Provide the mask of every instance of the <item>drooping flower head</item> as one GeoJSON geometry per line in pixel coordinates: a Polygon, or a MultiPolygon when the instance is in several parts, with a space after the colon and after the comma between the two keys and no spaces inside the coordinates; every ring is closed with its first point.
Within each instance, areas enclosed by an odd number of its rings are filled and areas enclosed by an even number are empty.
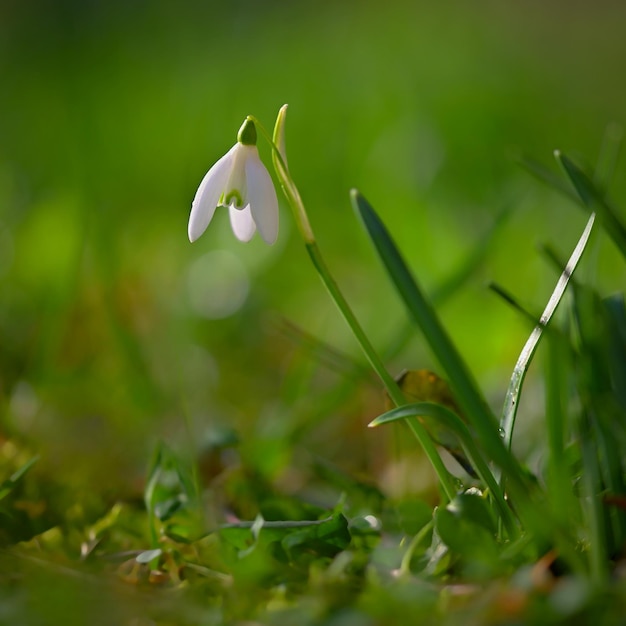
{"type": "Polygon", "coordinates": [[[256,145],[257,135],[255,125],[250,119],[246,119],[239,130],[236,144],[219,160],[212,166],[202,180],[193,200],[188,227],[188,235],[191,242],[199,238],[207,228],[217,208],[223,206],[229,209],[231,225],[235,236],[241,241],[248,242],[257,230],[264,241],[271,245],[276,241],[278,230],[278,203],[273,183],[267,170],[260,159],[256,145]]]}

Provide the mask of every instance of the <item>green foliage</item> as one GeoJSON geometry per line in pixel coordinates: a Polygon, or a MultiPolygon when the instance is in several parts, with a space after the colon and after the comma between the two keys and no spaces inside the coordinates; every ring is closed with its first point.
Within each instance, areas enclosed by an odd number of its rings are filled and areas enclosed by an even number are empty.
{"type": "MultiPolygon", "coordinates": [[[[105,510],[97,501],[91,509],[63,516],[26,538],[6,525],[3,578],[8,582],[23,574],[33,583],[22,585],[31,606],[47,602],[58,620],[60,613],[41,592],[45,586],[60,598],[97,595],[96,603],[117,595],[106,587],[116,580],[139,591],[133,602],[122,601],[116,619],[127,620],[139,613],[160,624],[172,619],[181,624],[232,622],[251,619],[269,623],[402,623],[407,611],[428,623],[453,623],[458,619],[500,623],[510,620],[534,620],[540,623],[593,619],[614,620],[620,614],[624,589],[619,574],[626,537],[626,430],[622,417],[626,409],[626,307],[622,293],[605,297],[573,276],[593,227],[593,215],[537,327],[542,330],[555,318],[544,334],[546,357],[546,460],[532,472],[523,466],[504,442],[491,413],[476,411],[487,404],[429,300],[417,284],[378,216],[361,195],[354,194],[355,205],[409,311],[447,373],[464,415],[453,402],[438,405],[435,390],[432,399],[397,407],[371,421],[373,427],[418,417],[434,420],[456,440],[477,473],[457,481],[457,493],[433,508],[420,499],[392,500],[373,486],[319,457],[308,468],[327,504],[315,504],[304,494],[286,493],[273,483],[275,468],[258,449],[246,449],[230,430],[216,434],[198,462],[162,443],[157,444],[145,482],[143,502],[117,503],[105,510]],[[220,479],[202,487],[203,473],[220,479]],[[235,510],[257,519],[238,519],[235,510]],[[236,451],[238,463],[225,460],[236,451]],[[81,553],[80,563],[70,556],[81,553]],[[569,281],[569,298],[563,298],[569,281]]],[[[14,516],[20,491],[29,502],[28,483],[36,456],[19,463],[2,485],[4,516],[14,516]]],[[[310,354],[329,354],[340,363],[343,357],[306,334],[301,345],[310,354]]],[[[532,349],[524,348],[517,370],[527,372],[541,335],[531,334],[532,349]]],[[[573,167],[565,170],[585,184],[586,193],[600,197],[592,181],[573,167]]],[[[523,378],[513,374],[516,407],[524,398],[523,378]]],[[[76,605],[70,620],[85,621],[88,608],[76,605]]],[[[507,440],[514,443],[513,421],[505,421],[507,440]]],[[[33,624],[42,619],[32,607],[27,612],[33,624]]]]}
{"type": "MultiPolygon", "coordinates": [[[[478,409],[482,403],[467,371],[436,315],[434,309],[413,278],[390,236],[372,207],[357,193],[353,193],[354,205],[408,312],[417,322],[446,373],[476,435],[471,432],[449,406],[437,405],[437,400],[406,405],[389,411],[372,422],[372,426],[417,416],[428,416],[456,436],[497,505],[493,511],[498,513],[512,540],[517,538],[515,514],[523,536],[536,553],[541,553],[546,543],[554,548],[573,571],[586,570],[593,584],[600,585],[606,582],[613,566],[612,560],[624,547],[624,510],[619,506],[608,507],[603,497],[626,494],[622,391],[624,315],[623,295],[603,301],[592,288],[575,283],[571,303],[571,322],[552,341],[565,342],[567,351],[555,367],[563,368],[568,361],[580,408],[573,411],[557,387],[549,392],[546,425],[549,433],[551,478],[547,490],[532,485],[530,497],[525,497],[524,490],[529,483],[527,473],[503,452],[496,427],[483,421],[483,414],[478,409]],[[564,444],[571,436],[577,463],[564,467],[564,444]],[[497,486],[484,458],[500,466],[502,479],[497,486]],[[576,531],[563,534],[564,520],[577,520],[576,531]],[[584,537],[586,566],[581,566],[579,537],[584,537]],[[552,501],[568,509],[546,510],[546,504],[552,501]],[[512,492],[506,502],[502,490],[505,486],[512,492]],[[571,492],[580,481],[577,502],[571,492]],[[556,488],[571,493],[551,493],[550,487],[556,488]]],[[[521,397],[523,380],[543,331],[554,314],[588,242],[595,216],[593,212],[537,326],[526,343],[513,373],[505,401],[501,433],[511,448],[515,416],[521,397]]],[[[477,523],[477,518],[455,500],[435,516],[435,529],[449,549],[475,566],[484,558],[492,562],[500,552],[494,542],[495,531],[477,523]],[[475,543],[468,546],[471,535],[476,537],[475,543]]],[[[621,223],[590,179],[566,157],[557,152],[557,156],[586,206],[601,209],[600,218],[622,253],[626,250],[626,240],[621,239],[621,223]]],[[[556,386],[563,384],[553,369],[549,381],[556,386]]]]}
{"type": "Polygon", "coordinates": [[[626,308],[622,291],[626,233],[618,200],[626,197],[626,177],[614,179],[621,134],[610,124],[595,169],[570,150],[594,153],[600,125],[625,113],[623,7],[541,3],[341,3],[46,3],[4,5],[1,12],[0,209],[0,623],[39,625],[56,624],[249,624],[359,626],[422,624],[620,624],[625,613],[626,475],[626,308]],[[460,411],[431,402],[410,403],[382,415],[383,392],[319,290],[282,207],[281,237],[273,249],[236,245],[222,213],[201,248],[187,246],[184,224],[195,187],[207,166],[233,142],[235,127],[249,112],[267,120],[283,102],[290,102],[289,161],[338,284],[390,370],[433,368],[455,391],[460,411]],[[450,459],[443,490],[415,442],[396,422],[433,418],[450,437],[439,440],[471,460],[471,476],[450,459]],[[520,159],[548,188],[517,175],[503,155],[518,144],[533,155],[547,155],[557,142],[558,173],[529,158],[520,159]],[[355,231],[345,191],[354,184],[366,192],[352,199],[389,270],[383,273],[355,231]],[[591,213],[594,228],[576,269],[566,262],[591,213]],[[517,310],[505,310],[482,290],[485,279],[499,283],[517,310]],[[540,237],[551,264],[542,268],[528,247],[540,237]],[[505,395],[514,418],[499,424],[497,404],[505,395]],[[520,355],[518,377],[508,375],[530,333],[533,347],[520,355]],[[550,323],[535,314],[548,301],[550,323]]]}

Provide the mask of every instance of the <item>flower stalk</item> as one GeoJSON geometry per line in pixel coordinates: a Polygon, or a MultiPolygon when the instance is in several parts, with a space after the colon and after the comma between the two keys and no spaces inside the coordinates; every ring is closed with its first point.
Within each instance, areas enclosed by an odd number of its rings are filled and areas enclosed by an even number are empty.
{"type": "MultiPolygon", "coordinates": [[[[393,403],[398,407],[407,403],[404,395],[397,383],[388,371],[360,324],[325,262],[315,238],[303,201],[288,169],[285,145],[285,125],[287,104],[279,110],[272,138],[256,119],[251,116],[247,119],[253,120],[270,144],[272,151],[272,158],[275,171],[289,204],[311,260],[327,290],[356,339],[373,369],[380,379],[393,403]]],[[[445,466],[432,440],[424,427],[417,418],[408,420],[409,427],[419,442],[437,474],[447,499],[454,499],[457,490],[454,479],[445,466]]]]}

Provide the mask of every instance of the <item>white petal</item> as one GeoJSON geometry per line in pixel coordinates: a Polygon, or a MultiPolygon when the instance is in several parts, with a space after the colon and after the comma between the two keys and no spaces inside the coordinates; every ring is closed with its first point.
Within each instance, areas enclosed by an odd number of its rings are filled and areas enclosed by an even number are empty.
{"type": "Polygon", "coordinates": [[[241,210],[239,210],[231,206],[229,209],[230,219],[233,232],[238,239],[243,242],[248,242],[254,234],[256,227],[250,211],[250,207],[248,206],[241,210]]]}
{"type": "Polygon", "coordinates": [[[266,243],[271,245],[276,241],[278,233],[278,220],[279,214],[277,197],[271,177],[259,158],[258,154],[254,157],[250,157],[246,163],[246,171],[248,198],[253,219],[261,236],[266,243]]]}
{"type": "Polygon", "coordinates": [[[237,142],[232,151],[232,164],[224,190],[225,195],[226,205],[233,205],[241,209],[248,205],[245,167],[249,158],[258,157],[258,151],[256,146],[247,146],[237,142]],[[234,199],[230,194],[236,193],[234,199]]]}
{"type": "Polygon", "coordinates": [[[202,180],[193,200],[188,226],[188,235],[191,242],[197,240],[207,228],[213,216],[230,173],[232,167],[233,155],[236,145],[212,166],[202,180]]]}

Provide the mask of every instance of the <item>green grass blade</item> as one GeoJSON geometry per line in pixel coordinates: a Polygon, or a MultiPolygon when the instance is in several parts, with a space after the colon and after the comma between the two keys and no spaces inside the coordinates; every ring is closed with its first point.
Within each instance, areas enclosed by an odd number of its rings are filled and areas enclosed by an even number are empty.
{"type": "Polygon", "coordinates": [[[6,480],[0,484],[0,500],[2,500],[12,492],[21,479],[39,460],[39,456],[37,455],[30,459],[20,467],[6,480]]]}
{"type": "Polygon", "coordinates": [[[144,490],[144,504],[148,514],[151,538],[151,543],[154,548],[158,547],[158,535],[156,527],[155,517],[154,513],[156,501],[156,492],[161,470],[163,454],[163,444],[159,441],[156,447],[148,476],[144,490]]]}
{"type": "Polygon", "coordinates": [[[372,207],[358,191],[352,190],[351,195],[352,203],[368,233],[398,293],[404,302],[410,317],[422,331],[433,352],[443,368],[458,402],[485,448],[498,464],[511,465],[511,458],[504,450],[498,433],[496,420],[476,384],[467,366],[442,325],[430,302],[425,296],[412,275],[386,228],[372,207]]]}
{"type": "Polygon", "coordinates": [[[587,208],[596,213],[602,225],[626,259],[626,228],[620,218],[588,176],[563,153],[556,151],[555,157],[562,167],[572,183],[580,199],[587,208]]]}
{"type": "Polygon", "coordinates": [[[602,486],[596,446],[588,416],[583,413],[580,427],[580,438],[582,449],[582,459],[585,470],[581,476],[581,488],[583,495],[583,505],[589,531],[589,548],[590,570],[592,580],[598,585],[604,583],[608,576],[608,567],[609,563],[606,530],[605,510],[601,498],[602,486]]]}
{"type": "Polygon", "coordinates": [[[578,196],[565,181],[551,170],[546,167],[541,163],[533,158],[522,155],[516,158],[517,163],[533,176],[548,186],[556,190],[565,195],[575,202],[579,201],[578,196]]]}
{"type": "Polygon", "coordinates": [[[442,326],[429,301],[425,298],[410,272],[386,229],[368,202],[356,190],[351,193],[353,204],[408,311],[411,319],[418,324],[443,368],[460,407],[477,437],[481,451],[505,473],[509,489],[507,495],[524,528],[532,531],[537,542],[545,541],[555,543],[566,561],[574,565],[580,560],[567,533],[563,533],[552,517],[540,492],[501,439],[496,423],[466,366],[442,326]]]}
{"type": "Polygon", "coordinates": [[[545,395],[546,427],[548,451],[546,484],[549,492],[549,500],[555,517],[562,523],[571,523],[578,510],[572,488],[575,479],[571,465],[567,458],[566,443],[571,435],[567,418],[568,392],[568,371],[572,364],[573,351],[562,336],[551,335],[546,337],[545,368],[545,395]]]}
{"type": "Polygon", "coordinates": [[[535,325],[538,323],[539,318],[527,309],[518,301],[516,297],[503,287],[495,282],[491,282],[486,286],[519,313],[528,321],[535,325]]]}
{"type": "Polygon", "coordinates": [[[558,251],[552,245],[547,243],[543,243],[538,246],[538,250],[555,270],[560,274],[562,269],[567,264],[558,251]]]}
{"type": "MultiPolygon", "coordinates": [[[[611,313],[606,304],[595,291],[579,285],[575,290],[574,311],[574,320],[576,324],[576,337],[578,341],[576,376],[578,392],[582,408],[587,418],[588,435],[594,443],[593,450],[600,482],[597,492],[603,495],[626,493],[626,485],[624,479],[624,443],[626,439],[626,429],[623,418],[623,409],[616,393],[618,381],[611,357],[611,349],[617,345],[620,352],[624,353],[624,345],[619,346],[620,338],[611,321],[611,313]]],[[[602,511],[605,521],[605,536],[609,554],[615,554],[623,546],[626,533],[626,512],[620,507],[611,506],[602,511]]]]}
{"type": "Polygon", "coordinates": [[[592,214],[569,260],[562,273],[537,325],[533,330],[522,350],[513,371],[507,391],[501,421],[501,426],[506,446],[510,449],[512,442],[513,432],[518,405],[524,379],[531,361],[545,328],[552,317],[564,293],[570,279],[581,257],[591,233],[596,214],[592,214]]]}

